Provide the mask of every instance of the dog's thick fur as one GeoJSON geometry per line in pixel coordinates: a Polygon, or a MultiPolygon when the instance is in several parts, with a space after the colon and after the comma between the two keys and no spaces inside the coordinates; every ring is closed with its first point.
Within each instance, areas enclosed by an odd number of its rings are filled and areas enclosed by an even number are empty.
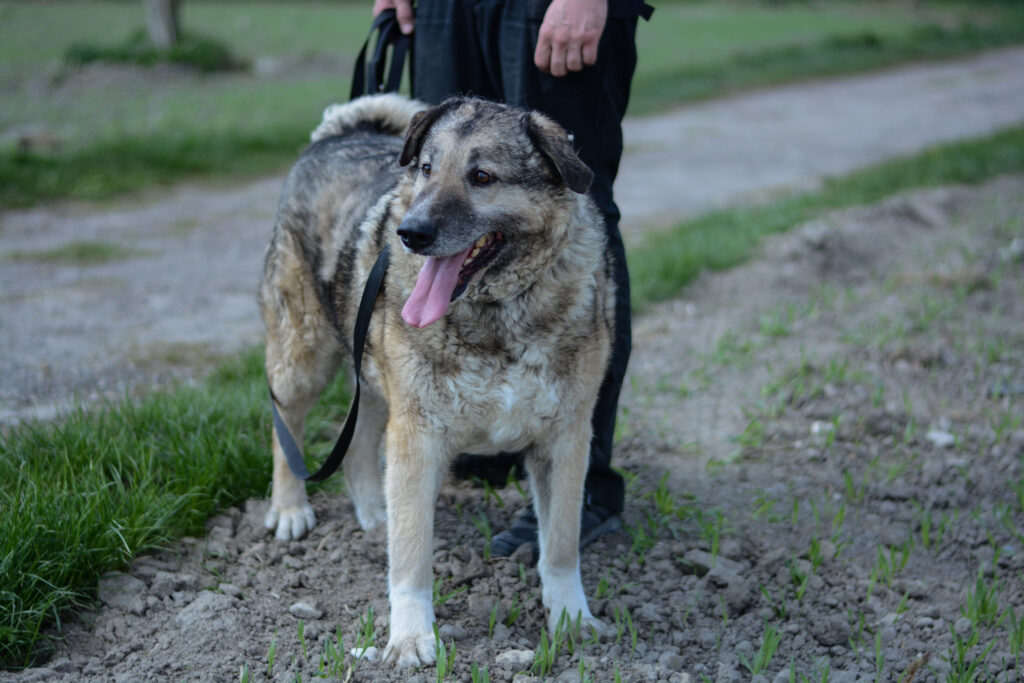
{"type": "MultiPolygon", "coordinates": [[[[368,531],[386,523],[389,556],[390,638],[383,657],[387,662],[413,666],[434,661],[432,589],[433,510],[443,477],[456,454],[523,451],[540,529],[539,570],[552,633],[563,611],[588,626],[603,627],[589,612],[580,579],[578,546],[581,505],[591,437],[591,415],[606,367],[613,331],[613,290],[600,215],[585,193],[593,175],[574,153],[566,132],[543,115],[477,99],[452,98],[431,109],[391,94],[331,107],[286,182],[260,290],[260,306],[266,329],[266,370],[285,423],[301,444],[305,414],[346,357],[351,358],[351,332],[363,284],[383,245],[390,244],[391,263],[371,321],[363,368],[363,392],[355,438],[343,467],[359,521],[368,531]],[[383,436],[385,459],[383,483],[378,452],[383,436]]],[[[275,432],[272,503],[265,522],[281,540],[299,538],[316,523],[302,483],[290,474],[275,432]]]]}

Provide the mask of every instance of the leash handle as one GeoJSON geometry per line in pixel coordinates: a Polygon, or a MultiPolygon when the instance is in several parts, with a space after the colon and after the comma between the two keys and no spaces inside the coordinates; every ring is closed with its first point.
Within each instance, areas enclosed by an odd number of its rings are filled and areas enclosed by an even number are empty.
{"type": "Polygon", "coordinates": [[[360,393],[362,357],[371,316],[389,263],[390,247],[385,245],[378,257],[366,281],[357,313],[353,336],[353,360],[355,379],[355,390],[349,412],[341,432],[332,450],[319,469],[314,473],[310,474],[305,464],[302,452],[280,414],[273,390],[269,386],[272,406],[273,424],[290,470],[295,477],[304,481],[322,481],[335,472],[344,458],[351,443],[357,419],[360,393]]]}
{"type": "MultiPolygon", "coordinates": [[[[357,57],[354,69],[349,99],[355,99],[360,96],[382,92],[397,92],[400,86],[403,69],[407,54],[412,54],[413,36],[402,34],[397,19],[397,13],[393,8],[383,11],[375,17],[368,35],[357,57]],[[369,44],[375,32],[379,32],[376,44],[368,66],[366,60],[369,44]],[[390,68],[386,82],[384,77],[387,61],[387,53],[389,45],[393,47],[390,68]]],[[[410,75],[413,68],[410,58],[410,75]]]]}

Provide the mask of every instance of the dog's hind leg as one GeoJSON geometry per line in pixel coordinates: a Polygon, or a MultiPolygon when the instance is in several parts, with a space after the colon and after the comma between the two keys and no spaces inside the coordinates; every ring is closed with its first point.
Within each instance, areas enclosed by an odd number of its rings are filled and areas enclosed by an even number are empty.
{"type": "Polygon", "coordinates": [[[554,634],[564,613],[568,621],[566,626],[575,624],[578,619],[585,633],[590,626],[602,634],[606,632],[606,626],[590,612],[582,585],[579,562],[579,540],[581,512],[591,430],[588,421],[575,427],[548,444],[538,446],[526,456],[526,468],[529,473],[538,525],[540,552],[538,570],[542,583],[542,602],[549,611],[548,620],[549,633],[554,634]]]}
{"type": "Polygon", "coordinates": [[[346,484],[355,507],[357,517],[363,529],[367,531],[384,528],[386,513],[379,457],[381,441],[388,417],[387,404],[372,390],[363,383],[361,392],[359,412],[352,443],[343,462],[346,484]]]}
{"type": "MultiPolygon", "coordinates": [[[[297,444],[303,443],[305,417],[313,404],[336,373],[342,356],[340,343],[313,289],[312,275],[303,262],[289,233],[279,229],[268,255],[260,297],[260,307],[266,331],[266,373],[282,417],[297,444]]],[[[291,474],[275,428],[272,441],[274,466],[271,504],[264,523],[281,540],[293,540],[301,537],[316,525],[316,517],[308,501],[304,483],[291,474]]]]}

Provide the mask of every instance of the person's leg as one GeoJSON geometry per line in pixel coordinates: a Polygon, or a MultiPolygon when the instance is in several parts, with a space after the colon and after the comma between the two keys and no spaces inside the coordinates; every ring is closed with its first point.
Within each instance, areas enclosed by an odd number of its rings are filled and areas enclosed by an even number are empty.
{"type": "MultiPolygon", "coordinates": [[[[519,60],[507,61],[503,81],[506,98],[512,103],[546,112],[571,132],[580,155],[596,174],[590,192],[605,218],[609,254],[612,260],[616,285],[616,332],[610,361],[593,416],[593,434],[581,532],[581,546],[619,526],[618,514],[624,506],[624,481],[610,466],[618,400],[631,349],[631,323],[629,277],[619,225],[620,214],[613,198],[612,189],[623,147],[621,125],[628,101],[630,85],[636,61],[635,40],[636,21],[610,19],[601,40],[597,65],[559,79],[542,73],[533,66],[532,57],[542,13],[524,21],[526,39],[519,42],[519,60]]],[[[510,528],[492,538],[492,555],[508,555],[524,542],[536,546],[536,518],[528,511],[510,528]]],[[[521,30],[515,22],[506,22],[506,54],[515,52],[507,46],[515,40],[514,31],[521,30]]]]}
{"type": "Polygon", "coordinates": [[[476,0],[420,0],[416,9],[413,55],[413,72],[412,91],[414,98],[430,104],[436,104],[449,95],[457,94],[474,95],[492,99],[498,96],[482,52],[486,36],[478,32],[476,22],[476,0]]]}

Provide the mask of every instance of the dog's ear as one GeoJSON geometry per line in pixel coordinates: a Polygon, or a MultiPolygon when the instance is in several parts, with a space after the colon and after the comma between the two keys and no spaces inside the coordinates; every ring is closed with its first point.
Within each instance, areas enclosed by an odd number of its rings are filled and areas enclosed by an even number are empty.
{"type": "Polygon", "coordinates": [[[438,105],[414,114],[407,130],[403,149],[399,158],[399,165],[403,167],[407,165],[420,154],[427,134],[432,127],[442,116],[456,105],[458,101],[453,98],[449,98],[444,100],[438,105]]]}
{"type": "Polygon", "coordinates": [[[572,191],[582,194],[588,190],[593,180],[593,172],[577,155],[573,149],[569,136],[562,127],[546,116],[537,112],[531,112],[526,117],[526,130],[533,144],[554,167],[558,175],[572,191]]]}

